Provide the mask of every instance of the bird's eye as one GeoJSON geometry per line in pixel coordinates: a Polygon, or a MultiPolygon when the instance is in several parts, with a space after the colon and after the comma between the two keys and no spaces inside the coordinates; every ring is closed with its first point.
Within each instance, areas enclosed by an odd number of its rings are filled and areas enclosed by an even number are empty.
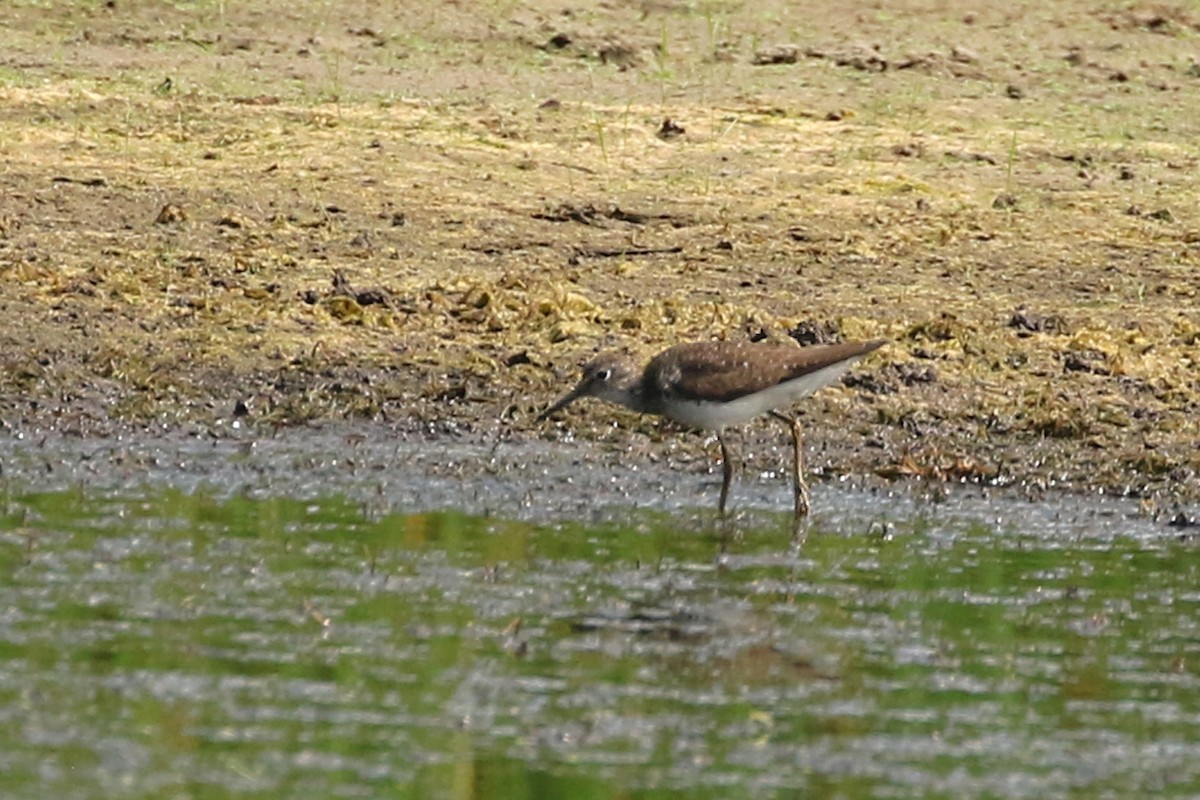
{"type": "Polygon", "coordinates": [[[603,382],[608,381],[611,377],[612,373],[612,369],[605,369],[598,372],[597,379],[603,382]]]}

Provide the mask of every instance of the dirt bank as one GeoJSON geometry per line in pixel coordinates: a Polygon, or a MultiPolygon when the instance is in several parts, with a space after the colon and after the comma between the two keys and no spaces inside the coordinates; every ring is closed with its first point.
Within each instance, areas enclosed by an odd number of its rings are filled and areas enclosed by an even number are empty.
{"type": "MultiPolygon", "coordinates": [[[[5,172],[0,207],[0,419],[11,431],[50,427],[90,435],[145,425],[218,430],[234,416],[262,426],[359,417],[383,420],[398,434],[557,437],[561,428],[652,453],[670,436],[677,456],[699,457],[701,441],[595,405],[540,427],[531,418],[596,347],[615,344],[651,351],[678,341],[716,337],[891,338],[888,346],[807,406],[815,467],[829,471],[1139,492],[1154,507],[1200,497],[1199,220],[1196,192],[1200,16],[1184,3],[1025,3],[987,10],[968,3],[794,4],[778,3],[490,4],[204,2],[15,3],[0,10],[7,43],[0,57],[0,140],[5,172]]],[[[778,454],[749,448],[750,468],[770,468],[778,454]]],[[[749,439],[783,437],[764,423],[749,439]]]]}

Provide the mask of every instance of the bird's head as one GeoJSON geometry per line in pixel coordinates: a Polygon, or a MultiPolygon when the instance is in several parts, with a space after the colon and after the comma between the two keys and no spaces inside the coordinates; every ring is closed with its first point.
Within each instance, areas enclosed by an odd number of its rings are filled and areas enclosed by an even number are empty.
{"type": "Polygon", "coordinates": [[[603,400],[633,408],[638,408],[636,390],[641,371],[629,355],[617,352],[601,353],[583,366],[583,376],[576,386],[539,415],[537,419],[541,421],[582,397],[591,396],[603,400]]]}

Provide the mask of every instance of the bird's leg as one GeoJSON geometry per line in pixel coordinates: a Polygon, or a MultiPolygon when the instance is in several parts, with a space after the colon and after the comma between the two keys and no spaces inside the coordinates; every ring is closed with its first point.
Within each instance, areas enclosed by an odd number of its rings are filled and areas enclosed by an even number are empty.
{"type": "Polygon", "coordinates": [[[719,511],[721,516],[725,516],[726,510],[726,505],[733,472],[733,468],[727,444],[722,433],[718,432],[717,437],[721,449],[721,453],[723,470],[723,479],[719,503],[719,511]]]}
{"type": "Polygon", "coordinates": [[[794,448],[793,475],[794,483],[794,512],[797,519],[807,515],[810,507],[809,489],[803,475],[804,470],[802,429],[798,419],[772,410],[771,415],[785,424],[789,427],[792,435],[794,448]]]}

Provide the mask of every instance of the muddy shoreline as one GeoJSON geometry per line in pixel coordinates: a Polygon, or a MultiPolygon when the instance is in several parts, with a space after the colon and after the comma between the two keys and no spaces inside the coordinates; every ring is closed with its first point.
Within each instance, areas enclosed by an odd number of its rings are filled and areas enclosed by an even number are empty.
{"type": "MultiPolygon", "coordinates": [[[[587,4],[566,15],[546,4],[429,13],[404,3],[349,9],[343,19],[260,2],[187,8],[8,6],[0,15],[13,44],[1,58],[6,182],[0,204],[0,422],[9,436],[224,436],[234,423],[259,431],[345,423],[406,442],[588,440],[586,453],[625,453],[629,460],[709,464],[704,438],[596,405],[539,427],[532,420],[597,349],[616,345],[648,354],[678,342],[714,338],[889,339],[892,343],[802,408],[816,476],[974,483],[1030,494],[1064,490],[1141,497],[1151,515],[1200,500],[1199,204],[1195,195],[1197,81],[1189,47],[1200,20],[1181,4],[1108,11],[1073,3],[1021,13],[912,4],[853,13],[835,3],[816,3],[800,21],[788,4],[753,3],[735,12],[670,5],[640,11],[587,4]]],[[[747,472],[774,471],[783,434],[763,422],[746,432],[747,472]]]]}

